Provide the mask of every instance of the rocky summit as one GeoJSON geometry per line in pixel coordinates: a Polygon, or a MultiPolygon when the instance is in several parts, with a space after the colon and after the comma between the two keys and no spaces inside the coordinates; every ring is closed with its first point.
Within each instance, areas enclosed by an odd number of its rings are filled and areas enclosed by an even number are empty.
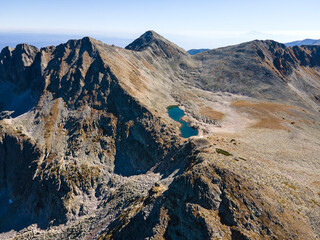
{"type": "Polygon", "coordinates": [[[254,41],[191,55],[153,31],[148,31],[124,49],[106,44],[88,37],[41,49],[25,44],[17,45],[15,49],[7,47],[1,50],[0,58],[0,239],[246,239],[320,239],[320,46],[288,46],[272,41],[254,41]],[[198,131],[198,135],[186,139],[181,136],[180,123],[170,118],[167,110],[176,105],[184,112],[183,121],[198,131]]]}

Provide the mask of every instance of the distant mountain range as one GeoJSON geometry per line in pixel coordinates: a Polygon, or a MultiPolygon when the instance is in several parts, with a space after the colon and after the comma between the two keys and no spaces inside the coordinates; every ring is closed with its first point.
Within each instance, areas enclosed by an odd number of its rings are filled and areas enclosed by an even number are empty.
{"type": "Polygon", "coordinates": [[[187,51],[190,55],[195,55],[195,54],[210,50],[211,49],[191,49],[187,51]]]}
{"type": "Polygon", "coordinates": [[[303,39],[305,40],[300,40],[287,43],[284,44],[289,47],[290,46],[295,46],[310,45],[320,45],[320,39],[317,40],[313,39],[303,39]]]}

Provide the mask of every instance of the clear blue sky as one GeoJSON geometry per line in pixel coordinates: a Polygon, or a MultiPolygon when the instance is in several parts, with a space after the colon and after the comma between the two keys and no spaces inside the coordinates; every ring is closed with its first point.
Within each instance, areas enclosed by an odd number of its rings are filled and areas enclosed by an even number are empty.
{"type": "Polygon", "coordinates": [[[320,19],[319,15],[320,5],[320,0],[254,0],[166,0],[156,1],[138,0],[134,1],[124,0],[111,1],[105,0],[50,0],[9,0],[0,2],[0,32],[22,32],[61,33],[90,35],[97,34],[105,36],[127,38],[136,38],[147,30],[152,29],[183,47],[187,49],[193,47],[197,48],[202,47],[212,48],[229,44],[255,39],[264,39],[269,38],[284,42],[307,38],[320,38],[320,19]]]}

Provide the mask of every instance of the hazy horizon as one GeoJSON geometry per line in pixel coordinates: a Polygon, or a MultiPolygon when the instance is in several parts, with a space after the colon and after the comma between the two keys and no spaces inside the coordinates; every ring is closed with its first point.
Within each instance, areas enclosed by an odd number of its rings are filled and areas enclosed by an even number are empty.
{"type": "MultiPolygon", "coordinates": [[[[19,44],[26,43],[35,46],[39,48],[48,46],[53,45],[55,46],[66,42],[71,39],[80,39],[86,36],[92,37],[105,43],[112,45],[112,44],[123,48],[133,41],[138,37],[144,33],[142,33],[134,38],[126,38],[114,37],[105,35],[91,34],[73,34],[51,33],[27,33],[19,32],[21,33],[13,32],[0,32],[0,50],[7,46],[15,48],[14,47],[19,44]]],[[[273,38],[261,38],[257,37],[245,38],[245,36],[236,38],[230,38],[223,40],[216,40],[216,45],[211,46],[205,45],[201,45],[197,44],[193,45],[192,44],[184,46],[179,44],[179,39],[173,35],[166,38],[186,50],[195,49],[211,49],[228,46],[254,40],[256,39],[260,40],[271,39],[277,41],[273,38]]],[[[281,41],[281,43],[286,43],[301,40],[308,39],[304,38],[302,39],[293,39],[289,41],[281,41]]],[[[312,39],[317,39],[315,38],[309,38],[312,39]]]]}
{"type": "MultiPolygon", "coordinates": [[[[46,1],[36,0],[30,1],[14,0],[1,3],[0,26],[0,34],[41,35],[61,36],[58,41],[66,42],[65,35],[77,38],[84,36],[90,36],[110,44],[114,44],[123,47],[127,41],[135,39],[148,30],[153,30],[186,50],[194,48],[214,48],[236,44],[257,39],[261,40],[270,39],[284,43],[308,38],[315,39],[320,39],[320,27],[314,19],[317,19],[320,2],[315,0],[307,0],[303,2],[296,0],[286,0],[280,1],[272,0],[265,2],[260,2],[249,0],[238,1],[234,0],[223,1],[211,0],[205,0],[198,2],[187,0],[152,2],[141,0],[134,1],[122,0],[115,2],[96,0],[88,2],[83,0],[72,0],[66,1],[58,0],[53,3],[46,1]]],[[[41,41],[52,41],[52,39],[42,39],[41,41]]],[[[30,42],[34,39],[26,39],[30,42]]]]}

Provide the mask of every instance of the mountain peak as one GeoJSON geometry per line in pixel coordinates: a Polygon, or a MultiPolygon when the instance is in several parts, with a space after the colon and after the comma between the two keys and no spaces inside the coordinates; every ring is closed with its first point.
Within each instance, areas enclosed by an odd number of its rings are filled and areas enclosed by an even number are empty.
{"type": "MultiPolygon", "coordinates": [[[[91,46],[98,42],[98,41],[90,37],[86,36],[81,39],[72,39],[67,42],[66,45],[70,46],[71,47],[75,47],[73,46],[80,45],[91,46]]],[[[65,44],[61,44],[61,45],[65,45],[65,44]]]]}
{"type": "Polygon", "coordinates": [[[58,52],[61,51],[61,53],[65,51],[64,49],[79,49],[80,51],[80,55],[84,52],[86,52],[91,56],[95,55],[97,53],[97,49],[96,46],[100,41],[97,40],[93,38],[87,36],[80,39],[72,39],[70,40],[66,43],[61,44],[56,47],[56,51],[58,52]]]}
{"type": "Polygon", "coordinates": [[[142,35],[127,46],[126,45],[125,49],[137,51],[142,51],[144,50],[152,44],[153,42],[161,40],[161,41],[165,40],[166,41],[164,38],[152,30],[149,30],[142,35]]]}
{"type": "Polygon", "coordinates": [[[128,50],[139,51],[143,51],[147,49],[152,49],[155,54],[165,56],[170,58],[177,55],[187,55],[186,51],[168,40],[152,30],[149,30],[142,35],[127,46],[124,48],[128,50]]]}
{"type": "Polygon", "coordinates": [[[162,36],[157,33],[156,32],[152,30],[149,30],[145,32],[142,36],[152,36],[161,38],[162,36]]]}

